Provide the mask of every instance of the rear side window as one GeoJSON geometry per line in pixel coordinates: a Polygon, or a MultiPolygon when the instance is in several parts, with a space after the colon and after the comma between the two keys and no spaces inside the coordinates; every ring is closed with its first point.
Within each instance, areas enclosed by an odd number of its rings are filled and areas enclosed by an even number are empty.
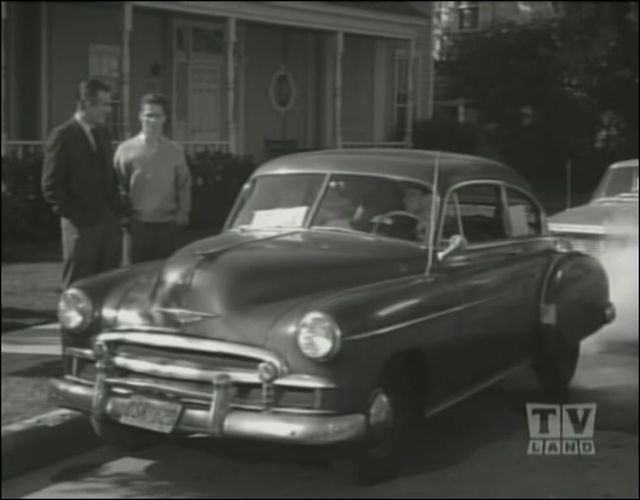
{"type": "Polygon", "coordinates": [[[462,235],[470,244],[495,241],[507,238],[506,221],[502,206],[499,186],[487,184],[474,184],[461,187],[455,190],[450,197],[445,208],[445,215],[442,236],[444,243],[454,234],[462,235]]]}
{"type": "Polygon", "coordinates": [[[542,231],[541,216],[540,212],[534,202],[527,196],[519,191],[515,190],[511,188],[507,188],[507,201],[508,205],[507,212],[510,225],[510,233],[512,237],[522,237],[540,235],[542,231]]]}

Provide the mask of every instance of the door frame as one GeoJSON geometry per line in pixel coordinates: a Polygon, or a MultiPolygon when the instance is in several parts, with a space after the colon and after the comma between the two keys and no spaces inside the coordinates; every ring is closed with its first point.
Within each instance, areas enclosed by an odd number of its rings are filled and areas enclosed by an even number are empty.
{"type": "MultiPolygon", "coordinates": [[[[177,64],[180,60],[177,55],[176,45],[177,39],[177,29],[181,27],[188,28],[189,33],[192,28],[197,27],[208,29],[218,29],[223,31],[226,43],[228,36],[226,24],[224,21],[193,21],[186,19],[172,19],[171,26],[171,58],[172,62],[171,67],[171,128],[172,136],[175,140],[177,132],[177,72],[176,70],[177,64]]],[[[210,56],[211,60],[222,64],[223,68],[222,74],[225,75],[226,61],[224,51],[222,55],[216,56],[210,56]]],[[[226,81],[223,76],[221,83],[222,92],[220,96],[221,100],[222,109],[226,109],[226,92],[223,91],[226,87],[226,81]]],[[[227,131],[225,126],[226,122],[226,113],[220,113],[221,129],[224,133],[223,136],[226,137],[227,131]]],[[[190,37],[187,37],[187,57],[185,61],[188,68],[191,58],[191,53],[190,49],[191,45],[190,37]]],[[[189,92],[191,85],[191,78],[190,73],[187,69],[187,92],[189,92]]],[[[190,108],[189,101],[191,97],[188,93],[187,98],[187,116],[189,113],[190,108]]],[[[202,58],[199,60],[206,60],[210,58],[202,58]]],[[[219,140],[229,140],[228,139],[217,139],[219,140]]],[[[189,141],[189,137],[185,140],[189,141]]]]}

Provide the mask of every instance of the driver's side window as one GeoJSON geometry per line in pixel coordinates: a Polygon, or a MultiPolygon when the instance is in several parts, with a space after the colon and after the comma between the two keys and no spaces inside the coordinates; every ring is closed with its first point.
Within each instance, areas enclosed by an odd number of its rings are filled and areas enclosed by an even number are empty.
{"type": "Polygon", "coordinates": [[[465,238],[466,242],[470,244],[489,242],[504,239],[508,236],[502,206],[499,186],[490,184],[470,184],[454,190],[448,200],[445,210],[441,244],[445,246],[453,235],[459,235],[465,238]]]}

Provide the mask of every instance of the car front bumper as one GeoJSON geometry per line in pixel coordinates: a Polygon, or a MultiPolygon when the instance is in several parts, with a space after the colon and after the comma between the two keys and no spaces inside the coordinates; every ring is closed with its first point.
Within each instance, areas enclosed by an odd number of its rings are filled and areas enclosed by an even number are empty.
{"type": "MultiPolygon", "coordinates": [[[[363,414],[336,415],[283,413],[276,410],[255,411],[230,408],[228,404],[229,385],[219,384],[209,407],[184,407],[171,431],[172,433],[193,434],[206,434],[216,437],[239,437],[276,442],[318,445],[331,444],[355,440],[363,436],[366,430],[366,418],[363,414]]],[[[51,380],[50,399],[54,404],[93,415],[95,423],[105,419],[119,421],[123,416],[130,399],[130,395],[105,392],[98,387],[91,384],[86,384],[63,378],[51,380]]]]}

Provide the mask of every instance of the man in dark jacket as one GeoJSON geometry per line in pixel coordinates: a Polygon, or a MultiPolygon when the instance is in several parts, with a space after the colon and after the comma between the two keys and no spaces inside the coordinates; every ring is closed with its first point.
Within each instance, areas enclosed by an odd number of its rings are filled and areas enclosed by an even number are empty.
{"type": "Polygon", "coordinates": [[[122,253],[119,219],[120,204],[112,162],[111,140],[104,124],[111,107],[110,87],[99,80],[90,79],[81,82],[78,86],[76,96],[76,112],[73,118],[54,129],[47,140],[42,177],[42,187],[44,198],[52,205],[53,211],[61,217],[63,260],[63,284],[65,289],[78,279],[115,268],[120,265],[122,253]]]}

